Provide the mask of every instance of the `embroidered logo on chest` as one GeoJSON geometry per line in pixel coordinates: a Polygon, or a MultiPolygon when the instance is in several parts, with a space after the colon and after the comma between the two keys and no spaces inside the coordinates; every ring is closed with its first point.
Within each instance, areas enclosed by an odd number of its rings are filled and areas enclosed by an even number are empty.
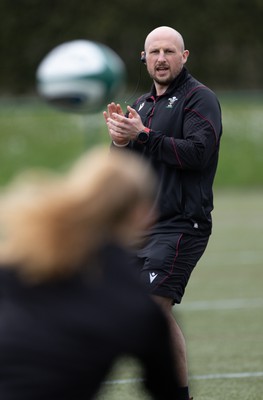
{"type": "Polygon", "coordinates": [[[176,101],[178,101],[178,98],[175,96],[174,96],[168,99],[168,106],[167,104],[166,108],[172,108],[176,101]]]}

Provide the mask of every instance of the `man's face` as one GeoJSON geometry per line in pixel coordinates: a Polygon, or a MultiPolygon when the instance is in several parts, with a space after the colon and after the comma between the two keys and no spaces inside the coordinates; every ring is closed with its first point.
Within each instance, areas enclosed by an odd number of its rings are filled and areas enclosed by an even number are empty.
{"type": "Polygon", "coordinates": [[[189,52],[187,50],[183,50],[181,43],[173,37],[170,38],[168,34],[166,36],[155,38],[154,37],[147,43],[146,54],[146,60],[147,68],[148,72],[151,77],[159,86],[168,87],[171,82],[178,76],[184,65],[187,60],[188,54],[189,52]]]}

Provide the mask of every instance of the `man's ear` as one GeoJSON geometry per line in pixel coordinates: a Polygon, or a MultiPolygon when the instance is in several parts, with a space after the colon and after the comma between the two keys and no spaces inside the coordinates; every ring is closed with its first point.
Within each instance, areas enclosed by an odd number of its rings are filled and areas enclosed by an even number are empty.
{"type": "Polygon", "coordinates": [[[141,58],[140,59],[142,63],[146,64],[146,53],[147,52],[143,51],[141,53],[141,58]]]}
{"type": "Polygon", "coordinates": [[[184,50],[183,55],[183,64],[185,64],[186,63],[188,58],[190,54],[189,50],[184,50]]]}

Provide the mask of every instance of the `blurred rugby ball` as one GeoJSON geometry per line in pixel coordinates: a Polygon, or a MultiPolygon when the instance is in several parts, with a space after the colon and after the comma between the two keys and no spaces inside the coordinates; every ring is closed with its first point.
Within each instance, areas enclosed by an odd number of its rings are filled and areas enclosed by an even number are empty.
{"type": "Polygon", "coordinates": [[[46,101],[62,110],[71,112],[94,113],[102,110],[108,102],[112,101],[124,86],[126,73],[124,64],[120,57],[111,49],[103,44],[86,40],[76,40],[64,43],[56,47],[49,53],[45,57],[39,65],[36,74],[38,92],[46,101]]]}

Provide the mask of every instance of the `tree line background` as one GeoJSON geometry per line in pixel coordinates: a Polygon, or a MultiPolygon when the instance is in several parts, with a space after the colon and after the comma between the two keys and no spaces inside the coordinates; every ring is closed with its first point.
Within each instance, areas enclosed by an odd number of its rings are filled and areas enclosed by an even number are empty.
{"type": "MultiPolygon", "coordinates": [[[[0,95],[21,95],[35,93],[35,72],[39,63],[50,50],[61,43],[76,39],[86,39],[102,42],[117,52],[126,64],[129,84],[132,88],[138,80],[140,64],[140,55],[146,35],[157,26],[166,25],[173,27],[181,33],[185,40],[186,48],[190,50],[190,57],[187,65],[192,74],[198,79],[215,89],[230,90],[240,89],[247,90],[263,90],[263,23],[263,0],[154,0],[150,1],[102,0],[0,0],[0,95]]],[[[142,73],[141,87],[149,86],[149,79],[146,73],[142,73]]]]}

